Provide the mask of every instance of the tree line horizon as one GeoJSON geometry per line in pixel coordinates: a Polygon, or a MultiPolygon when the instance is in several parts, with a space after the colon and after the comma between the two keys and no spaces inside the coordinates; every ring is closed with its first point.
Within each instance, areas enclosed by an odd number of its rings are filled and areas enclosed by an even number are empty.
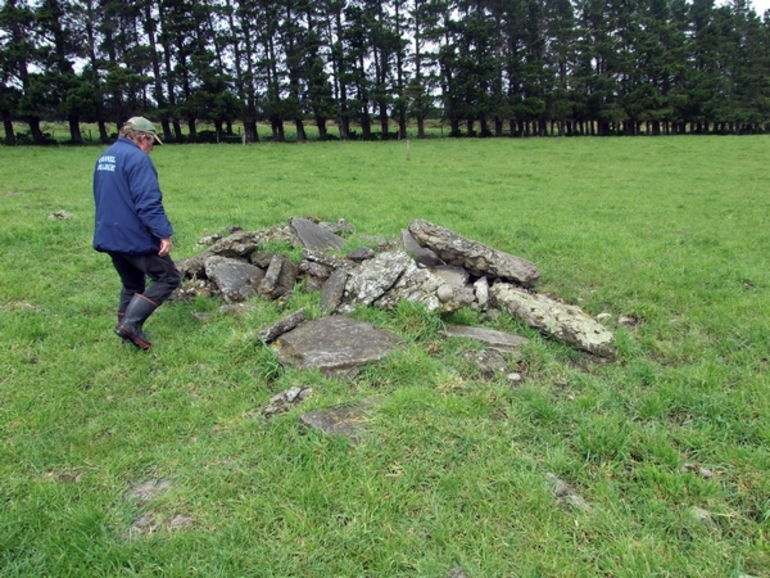
{"type": "Polygon", "coordinates": [[[770,10],[760,17],[747,0],[716,6],[712,0],[139,0],[4,0],[0,14],[0,107],[7,145],[49,142],[40,122],[53,119],[68,123],[71,143],[82,144],[81,123],[96,123],[100,142],[110,142],[107,124],[120,124],[138,113],[156,120],[164,142],[200,142],[199,123],[212,123],[217,138],[233,133],[233,123],[242,123],[245,142],[285,141],[284,124],[294,125],[297,141],[308,140],[306,125],[314,124],[320,139],[404,138],[410,121],[420,137],[426,136],[426,120],[439,118],[448,125],[450,136],[511,136],[718,133],[740,134],[770,131],[770,10]],[[17,133],[13,123],[25,123],[30,130],[17,133]],[[257,123],[269,125],[269,135],[260,134],[257,123]]]}

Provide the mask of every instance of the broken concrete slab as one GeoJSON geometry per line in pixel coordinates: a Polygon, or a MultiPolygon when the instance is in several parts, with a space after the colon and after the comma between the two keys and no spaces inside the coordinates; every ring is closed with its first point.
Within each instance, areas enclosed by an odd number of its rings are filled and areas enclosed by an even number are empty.
{"type": "Polygon", "coordinates": [[[533,327],[566,343],[583,350],[603,357],[612,358],[615,353],[614,335],[577,306],[560,303],[543,295],[534,294],[505,283],[497,283],[490,290],[490,297],[493,304],[533,327]]]}
{"type": "Polygon", "coordinates": [[[303,247],[313,250],[321,250],[328,249],[339,250],[344,246],[345,240],[332,232],[308,219],[300,218],[292,218],[290,221],[290,227],[297,237],[303,247]]]}
{"type": "Polygon", "coordinates": [[[282,366],[300,369],[319,369],[327,375],[337,376],[346,370],[382,360],[396,348],[402,346],[404,342],[394,334],[374,328],[371,324],[342,316],[332,316],[304,322],[275,341],[272,346],[282,366]]]}
{"type": "Polygon", "coordinates": [[[468,326],[450,325],[438,333],[450,337],[463,337],[479,341],[485,344],[490,348],[502,352],[508,352],[516,350],[522,345],[527,343],[528,339],[522,336],[515,335],[501,331],[487,328],[468,326]]]}
{"type": "Polygon", "coordinates": [[[528,260],[493,249],[481,243],[467,239],[447,229],[422,220],[416,220],[409,224],[409,231],[412,236],[421,246],[431,249],[445,262],[465,269],[475,276],[489,275],[527,287],[533,287],[541,275],[539,268],[528,260]]]}

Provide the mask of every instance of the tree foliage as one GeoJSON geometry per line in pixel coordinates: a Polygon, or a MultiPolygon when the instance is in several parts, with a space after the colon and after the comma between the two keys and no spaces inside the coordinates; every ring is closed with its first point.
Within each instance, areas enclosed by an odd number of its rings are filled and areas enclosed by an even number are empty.
{"type": "Polygon", "coordinates": [[[205,140],[213,133],[197,134],[201,123],[213,124],[216,140],[232,132],[233,122],[242,121],[247,141],[258,142],[257,121],[269,123],[273,140],[284,140],[284,123],[294,123],[298,140],[306,140],[306,124],[315,123],[321,138],[334,138],[327,126],[333,121],[340,139],[405,137],[408,124],[413,121],[422,137],[427,117],[443,118],[454,136],[577,134],[668,134],[686,132],[755,132],[770,129],[770,13],[760,17],[746,0],[718,6],[712,0],[192,0],[3,0],[0,10],[0,104],[7,145],[26,139],[39,144],[47,142],[40,125],[43,119],[68,121],[73,144],[82,142],[80,122],[97,123],[101,140],[108,142],[107,123],[119,123],[138,113],[160,121],[166,141],[205,140]],[[28,124],[29,133],[14,134],[14,121],[28,124]]]}

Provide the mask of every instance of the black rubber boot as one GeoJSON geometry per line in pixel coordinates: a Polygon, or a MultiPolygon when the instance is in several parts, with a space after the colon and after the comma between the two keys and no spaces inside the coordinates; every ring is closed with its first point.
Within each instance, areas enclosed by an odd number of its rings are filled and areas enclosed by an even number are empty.
{"type": "Polygon", "coordinates": [[[158,307],[155,303],[140,294],[135,294],[128,306],[122,320],[116,328],[115,333],[126,341],[131,343],[138,348],[148,350],[152,348],[152,344],[147,339],[143,332],[143,324],[154,311],[158,307]]]}

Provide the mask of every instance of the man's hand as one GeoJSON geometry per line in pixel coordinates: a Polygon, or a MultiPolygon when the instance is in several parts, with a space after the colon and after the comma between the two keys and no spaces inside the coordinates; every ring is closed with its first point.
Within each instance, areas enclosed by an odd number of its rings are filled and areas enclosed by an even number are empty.
{"type": "Polygon", "coordinates": [[[172,242],[171,238],[160,239],[160,249],[158,255],[161,257],[168,255],[170,251],[172,246],[172,242]]]}

